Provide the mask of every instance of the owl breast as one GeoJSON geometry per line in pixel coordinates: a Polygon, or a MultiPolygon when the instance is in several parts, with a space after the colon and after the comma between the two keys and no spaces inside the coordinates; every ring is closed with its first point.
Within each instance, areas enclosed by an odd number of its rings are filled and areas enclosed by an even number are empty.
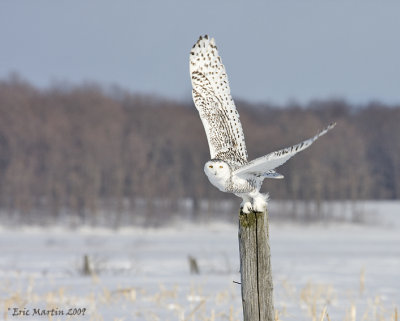
{"type": "Polygon", "coordinates": [[[237,176],[233,176],[230,183],[228,188],[230,193],[249,193],[259,189],[261,185],[258,181],[256,177],[252,177],[244,178],[237,176]]]}
{"type": "Polygon", "coordinates": [[[224,192],[228,192],[227,187],[228,186],[230,185],[230,180],[231,180],[229,176],[217,176],[206,172],[208,178],[211,184],[218,188],[220,191],[224,192]]]}

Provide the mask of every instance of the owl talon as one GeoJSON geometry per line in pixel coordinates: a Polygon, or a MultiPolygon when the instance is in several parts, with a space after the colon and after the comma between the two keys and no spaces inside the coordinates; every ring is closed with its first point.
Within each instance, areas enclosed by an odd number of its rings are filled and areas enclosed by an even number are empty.
{"type": "Polygon", "coordinates": [[[243,213],[248,214],[253,211],[252,205],[251,202],[246,202],[242,203],[241,209],[243,213]]]}
{"type": "Polygon", "coordinates": [[[263,212],[266,210],[267,206],[268,194],[264,194],[258,193],[253,199],[253,208],[255,212],[263,212]]]}
{"type": "Polygon", "coordinates": [[[255,212],[264,212],[266,209],[267,204],[266,203],[264,200],[254,200],[254,204],[253,208],[255,212]]]}
{"type": "Polygon", "coordinates": [[[264,212],[266,209],[266,203],[262,203],[264,204],[258,204],[254,205],[254,212],[264,212]]]}

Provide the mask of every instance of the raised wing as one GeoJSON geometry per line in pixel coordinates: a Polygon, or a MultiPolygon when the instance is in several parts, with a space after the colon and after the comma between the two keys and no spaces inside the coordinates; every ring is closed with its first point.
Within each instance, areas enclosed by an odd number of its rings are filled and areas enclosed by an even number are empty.
{"type": "Polygon", "coordinates": [[[200,115],[206,134],[212,159],[219,159],[241,165],[247,163],[247,152],[242,128],[236,108],[230,93],[229,83],[224,65],[223,65],[213,38],[209,39],[208,36],[200,37],[190,52],[190,71],[192,86],[193,87],[192,94],[195,105],[200,115]]]}
{"type": "Polygon", "coordinates": [[[237,170],[233,173],[234,175],[245,176],[250,174],[255,175],[262,175],[280,166],[296,154],[301,151],[309,147],[313,142],[333,128],[335,127],[336,123],[333,123],[313,137],[298,144],[291,147],[276,151],[256,159],[243,166],[237,170]]]}

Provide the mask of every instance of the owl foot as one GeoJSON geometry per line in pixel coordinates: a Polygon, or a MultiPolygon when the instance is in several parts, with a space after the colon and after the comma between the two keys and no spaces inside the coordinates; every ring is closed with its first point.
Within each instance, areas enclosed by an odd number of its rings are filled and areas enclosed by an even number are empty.
{"type": "Polygon", "coordinates": [[[268,198],[268,194],[263,194],[258,192],[254,195],[252,195],[253,197],[253,210],[256,212],[262,212],[266,211],[268,198]]]}
{"type": "Polygon", "coordinates": [[[267,206],[267,201],[266,203],[265,199],[260,197],[261,198],[255,198],[253,202],[253,208],[255,212],[263,212],[265,211],[267,206]]]}
{"type": "Polygon", "coordinates": [[[241,207],[242,212],[246,214],[250,213],[253,210],[251,202],[247,201],[248,202],[242,202],[241,207]]]}

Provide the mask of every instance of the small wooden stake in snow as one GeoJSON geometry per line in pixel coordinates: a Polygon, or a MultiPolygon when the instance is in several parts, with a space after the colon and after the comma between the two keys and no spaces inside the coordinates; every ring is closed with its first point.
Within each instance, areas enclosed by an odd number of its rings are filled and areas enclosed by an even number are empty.
{"type": "Polygon", "coordinates": [[[242,298],[244,321],[274,321],[273,296],[273,287],[272,278],[270,257],[269,234],[268,217],[267,211],[263,212],[252,212],[248,214],[241,212],[239,215],[239,242],[240,258],[241,286],[242,298]]]}

